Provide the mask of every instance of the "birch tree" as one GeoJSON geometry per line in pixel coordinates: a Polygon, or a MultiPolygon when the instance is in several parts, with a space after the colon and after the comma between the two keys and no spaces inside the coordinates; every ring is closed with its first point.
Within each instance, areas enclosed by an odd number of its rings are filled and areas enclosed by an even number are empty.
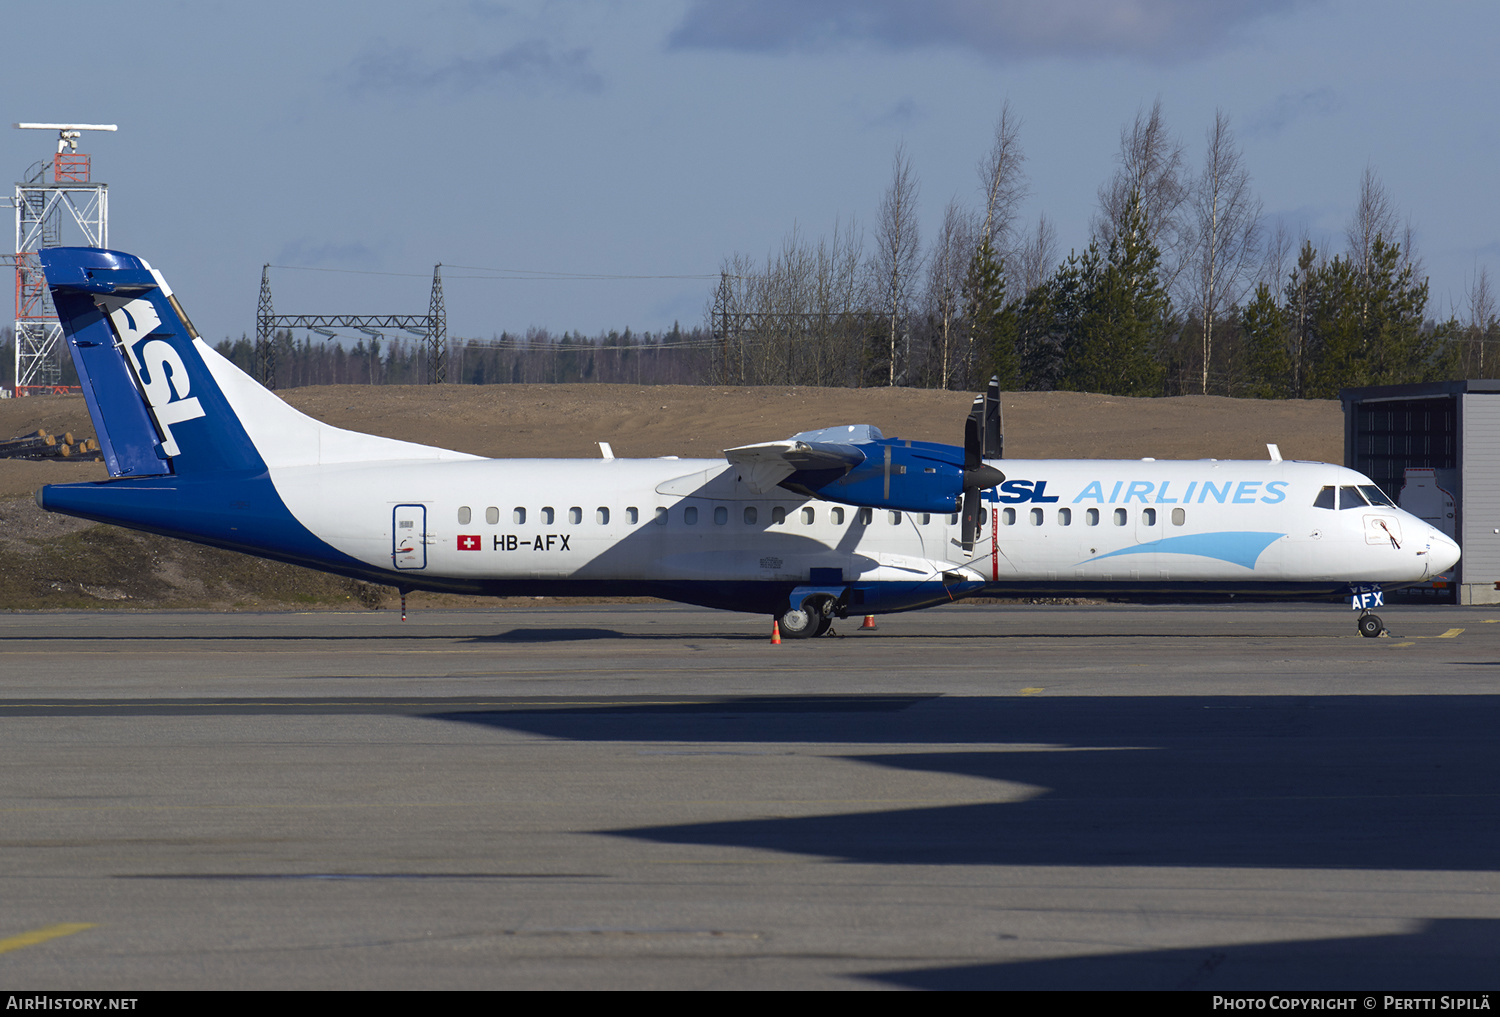
{"type": "Polygon", "coordinates": [[[1025,158],[1019,142],[1020,120],[1007,101],[1002,105],[989,151],[977,167],[984,201],[964,282],[964,302],[968,311],[967,345],[963,360],[963,384],[971,386],[978,380],[975,368],[982,352],[987,352],[991,368],[1006,376],[1014,377],[1014,337],[1002,335],[999,326],[1005,301],[1007,256],[1018,206],[1026,195],[1025,158]],[[1010,349],[995,348],[1009,343],[1010,349]]]}
{"type": "Polygon", "coordinates": [[[1234,141],[1228,117],[1220,110],[1208,132],[1208,143],[1203,168],[1192,194],[1191,211],[1193,222],[1191,271],[1187,283],[1202,326],[1201,392],[1207,395],[1215,319],[1225,307],[1238,304],[1246,288],[1260,230],[1261,204],[1250,189],[1250,177],[1234,141]]]}
{"type": "Polygon", "coordinates": [[[889,350],[888,385],[896,386],[898,378],[898,340],[910,339],[907,329],[911,292],[921,263],[917,205],[919,187],[903,143],[897,146],[892,163],[892,179],[882,201],[877,225],[876,248],[873,275],[878,289],[880,309],[887,326],[889,350]]]}
{"type": "MultiPolygon", "coordinates": [[[[1464,333],[1470,347],[1469,361],[1473,376],[1481,378],[1486,377],[1486,342],[1495,335],[1497,325],[1496,312],[1496,297],[1488,278],[1487,266],[1481,267],[1477,275],[1467,288],[1468,314],[1464,333]]],[[[1492,363],[1488,370],[1494,370],[1492,363]]]]}
{"type": "Polygon", "coordinates": [[[1184,229],[1181,213],[1189,191],[1183,180],[1184,147],[1172,136],[1165,123],[1159,98],[1148,112],[1140,111],[1132,124],[1121,131],[1120,165],[1112,179],[1099,190],[1099,209],[1092,223],[1093,236],[1103,251],[1116,240],[1120,223],[1135,221],[1127,207],[1132,202],[1138,203],[1139,221],[1144,224],[1145,240],[1159,252],[1161,280],[1169,291],[1174,289],[1181,266],[1184,229]]]}
{"type": "Polygon", "coordinates": [[[978,167],[985,203],[976,248],[985,243],[1001,254],[1008,250],[1011,232],[1020,202],[1024,199],[1027,189],[1023,166],[1025,158],[1019,143],[1020,119],[1013,113],[1008,99],[1003,105],[996,125],[991,148],[978,167]]]}
{"type": "Polygon", "coordinates": [[[1030,293],[1045,282],[1056,268],[1060,260],[1056,229],[1043,212],[1038,218],[1035,228],[1026,232],[1018,241],[1012,258],[1014,265],[1012,275],[1020,283],[1021,297],[1030,293]]]}
{"type": "Polygon", "coordinates": [[[1371,277],[1374,244],[1377,238],[1383,238],[1388,245],[1404,239],[1397,236],[1399,218],[1395,205],[1373,168],[1366,167],[1361,182],[1359,197],[1346,230],[1349,258],[1356,268],[1362,280],[1371,277]]]}
{"type": "Polygon", "coordinates": [[[960,335],[960,319],[963,307],[963,288],[977,230],[972,216],[954,198],[947,206],[941,228],[929,256],[927,297],[928,313],[939,348],[939,388],[947,389],[952,378],[954,366],[955,341],[960,335]]]}

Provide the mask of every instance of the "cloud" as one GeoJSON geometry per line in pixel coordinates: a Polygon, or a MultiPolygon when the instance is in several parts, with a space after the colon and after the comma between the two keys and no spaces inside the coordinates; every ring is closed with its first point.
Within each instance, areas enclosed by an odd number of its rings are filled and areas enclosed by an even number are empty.
{"type": "Polygon", "coordinates": [[[1341,98],[1333,88],[1324,87],[1316,89],[1293,93],[1282,93],[1269,104],[1250,115],[1246,120],[1246,132],[1253,136],[1273,136],[1278,134],[1292,122],[1307,116],[1323,116],[1336,112],[1341,104],[1341,98]]]}
{"type": "Polygon", "coordinates": [[[875,115],[866,118],[864,126],[874,128],[904,128],[925,117],[924,112],[911,97],[904,97],[894,103],[888,105],[875,115]]]}
{"type": "Polygon", "coordinates": [[[677,49],[725,49],[746,52],[822,51],[863,43],[901,50],[929,47],[965,48],[991,59],[1030,59],[1052,57],[1131,57],[1172,63],[1230,45],[1238,28],[1255,20],[1298,7],[1309,0],[1092,0],[927,0],[923,4],[898,0],[694,0],[668,41],[677,49]]]}
{"type": "Polygon", "coordinates": [[[368,51],[351,61],[347,74],[355,91],[399,91],[428,90],[468,92],[509,87],[535,89],[548,87],[595,93],[603,89],[603,78],[594,70],[588,48],[559,49],[543,39],[529,39],[498,52],[433,59],[418,53],[410,47],[386,47],[368,51]]]}

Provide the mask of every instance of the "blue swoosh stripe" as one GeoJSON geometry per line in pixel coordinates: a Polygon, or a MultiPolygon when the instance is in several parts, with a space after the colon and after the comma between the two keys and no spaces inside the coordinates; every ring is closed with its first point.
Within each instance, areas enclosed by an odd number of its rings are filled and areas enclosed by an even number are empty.
{"type": "Polygon", "coordinates": [[[1086,560],[1080,564],[1123,555],[1161,553],[1192,555],[1217,559],[1253,570],[1259,557],[1269,545],[1286,534],[1249,531],[1226,531],[1215,533],[1185,535],[1167,538],[1104,554],[1086,560]]]}

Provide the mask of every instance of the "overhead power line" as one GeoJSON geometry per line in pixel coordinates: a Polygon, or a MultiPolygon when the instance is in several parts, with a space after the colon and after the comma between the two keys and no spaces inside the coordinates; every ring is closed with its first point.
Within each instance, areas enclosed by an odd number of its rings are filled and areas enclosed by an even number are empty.
{"type": "MultiPolygon", "coordinates": [[[[445,269],[458,269],[470,272],[482,272],[486,275],[466,275],[445,273],[445,279],[505,280],[518,281],[543,281],[684,280],[709,280],[721,278],[719,274],[634,274],[578,273],[544,270],[516,269],[444,264],[445,269]]],[[[269,267],[285,270],[325,272],[345,274],[425,278],[425,273],[413,273],[306,266],[273,265],[269,267]]]]}

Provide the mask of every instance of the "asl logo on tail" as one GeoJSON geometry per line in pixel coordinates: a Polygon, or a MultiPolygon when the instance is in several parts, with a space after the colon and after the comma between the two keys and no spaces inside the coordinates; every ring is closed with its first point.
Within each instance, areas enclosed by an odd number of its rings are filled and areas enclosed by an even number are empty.
{"type": "Polygon", "coordinates": [[[162,324],[157,310],[149,300],[137,297],[111,311],[109,316],[159,426],[162,437],[162,451],[171,458],[181,454],[171,431],[171,425],[206,416],[197,398],[189,397],[190,381],[186,366],[177,351],[165,339],[147,339],[162,324]]]}

